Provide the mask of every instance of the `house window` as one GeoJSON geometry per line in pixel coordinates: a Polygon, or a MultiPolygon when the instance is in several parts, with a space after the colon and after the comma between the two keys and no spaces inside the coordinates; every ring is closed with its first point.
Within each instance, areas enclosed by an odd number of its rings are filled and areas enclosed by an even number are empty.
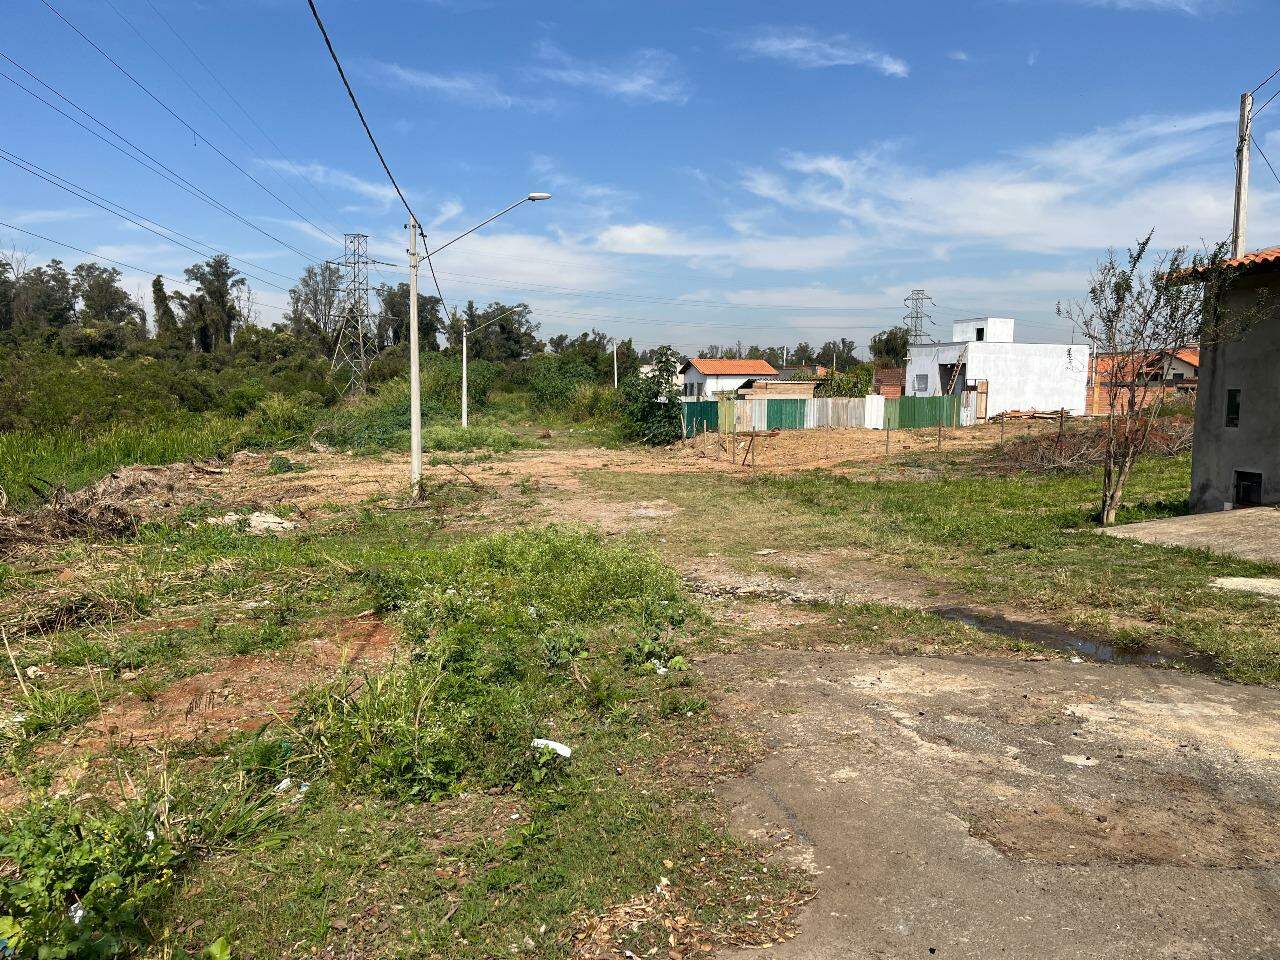
{"type": "Polygon", "coordinates": [[[928,374],[916,374],[914,377],[914,393],[928,393],[929,385],[928,374]]]}
{"type": "Polygon", "coordinates": [[[1234,488],[1234,505],[1239,506],[1262,506],[1262,474],[1258,472],[1246,471],[1235,471],[1234,488]]]}
{"type": "Polygon", "coordinates": [[[1241,403],[1241,390],[1238,388],[1227,389],[1225,420],[1225,426],[1228,428],[1238,428],[1240,423],[1241,403]]]}
{"type": "Polygon", "coordinates": [[[976,330],[976,340],[980,342],[984,341],[985,335],[985,327],[977,327],[976,330]]]}
{"type": "Polygon", "coordinates": [[[1172,379],[1175,381],[1180,381],[1186,378],[1184,372],[1174,372],[1172,375],[1172,379]]]}

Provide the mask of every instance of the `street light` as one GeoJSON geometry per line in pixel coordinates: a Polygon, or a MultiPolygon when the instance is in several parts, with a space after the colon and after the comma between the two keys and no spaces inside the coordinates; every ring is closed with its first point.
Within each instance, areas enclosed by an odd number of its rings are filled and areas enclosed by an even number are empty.
{"type": "MultiPolygon", "coordinates": [[[[408,227],[410,238],[409,254],[410,280],[410,324],[409,337],[410,367],[411,473],[411,495],[416,498],[420,492],[422,469],[421,391],[418,304],[418,268],[421,257],[417,250],[417,241],[420,231],[417,221],[411,215],[408,227]]],[[[432,251],[427,251],[425,255],[429,259],[454,243],[490,223],[526,202],[537,202],[550,199],[552,194],[536,192],[529,194],[432,251]]],[[[467,407],[466,352],[467,331],[464,325],[463,340],[462,423],[467,426],[467,407]]]]}
{"type": "Polygon", "coordinates": [[[513,308],[498,316],[490,319],[469,330],[464,322],[462,326],[461,346],[462,352],[461,407],[461,425],[464,429],[468,427],[468,408],[469,404],[468,383],[468,339],[470,334],[481,329],[516,312],[519,308],[513,308]]]}

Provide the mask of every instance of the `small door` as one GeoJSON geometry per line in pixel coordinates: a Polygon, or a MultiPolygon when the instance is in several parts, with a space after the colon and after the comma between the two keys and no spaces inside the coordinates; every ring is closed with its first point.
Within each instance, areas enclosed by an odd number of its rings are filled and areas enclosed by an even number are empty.
{"type": "Polygon", "coordinates": [[[1234,483],[1234,503],[1237,507],[1256,506],[1262,505],[1262,474],[1258,472],[1244,471],[1236,471],[1234,483]]]}

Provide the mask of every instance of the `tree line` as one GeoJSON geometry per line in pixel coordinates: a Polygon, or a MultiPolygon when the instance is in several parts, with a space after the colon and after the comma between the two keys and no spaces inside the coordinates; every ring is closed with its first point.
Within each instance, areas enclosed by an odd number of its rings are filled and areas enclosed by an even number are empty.
{"type": "Polygon", "coordinates": [[[856,342],[846,338],[829,340],[815,348],[806,341],[801,341],[792,347],[751,345],[746,347],[741,340],[731,345],[711,344],[699,352],[699,358],[763,359],[775,366],[804,366],[821,365],[838,372],[852,370],[865,363],[869,362],[878,367],[900,367],[905,365],[909,344],[909,330],[906,326],[896,325],[874,335],[868,343],[869,360],[860,359],[856,342]]]}

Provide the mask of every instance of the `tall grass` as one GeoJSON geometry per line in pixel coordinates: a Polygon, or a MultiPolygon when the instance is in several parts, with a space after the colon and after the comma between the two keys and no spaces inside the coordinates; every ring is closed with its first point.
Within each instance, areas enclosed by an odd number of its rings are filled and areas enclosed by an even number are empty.
{"type": "Polygon", "coordinates": [[[37,431],[21,430],[0,434],[0,486],[8,496],[11,506],[22,506],[41,500],[47,486],[63,485],[72,489],[91,483],[121,466],[131,464],[164,464],[191,459],[202,459],[214,456],[227,447],[240,427],[234,420],[214,415],[137,423],[120,424],[92,432],[70,429],[37,431]]]}

